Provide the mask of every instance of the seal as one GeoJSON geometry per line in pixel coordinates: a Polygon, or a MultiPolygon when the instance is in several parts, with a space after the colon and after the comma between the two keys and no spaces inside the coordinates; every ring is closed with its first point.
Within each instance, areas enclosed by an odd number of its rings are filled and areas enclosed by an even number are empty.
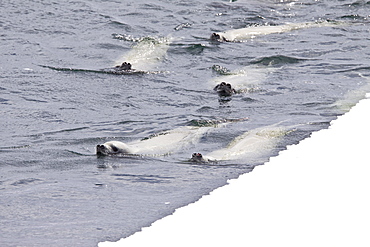
{"type": "Polygon", "coordinates": [[[217,92],[219,96],[224,97],[228,97],[236,93],[236,90],[233,88],[232,88],[231,84],[225,82],[221,82],[221,83],[215,86],[214,91],[216,91],[217,92]]]}

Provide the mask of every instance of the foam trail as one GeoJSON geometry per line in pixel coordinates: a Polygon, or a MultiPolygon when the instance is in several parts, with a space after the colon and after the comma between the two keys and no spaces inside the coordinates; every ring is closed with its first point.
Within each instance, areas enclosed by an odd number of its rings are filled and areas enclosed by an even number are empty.
{"type": "Polygon", "coordinates": [[[282,127],[277,127],[275,123],[274,125],[272,125],[254,129],[247,132],[236,138],[225,148],[217,150],[205,155],[205,158],[211,161],[234,160],[245,160],[249,161],[256,158],[260,157],[266,154],[273,148],[274,148],[280,139],[289,132],[288,128],[282,127]]]}
{"type": "Polygon", "coordinates": [[[138,70],[146,71],[154,69],[157,66],[158,62],[162,60],[165,56],[169,47],[169,45],[172,41],[174,39],[170,37],[156,38],[152,38],[148,37],[140,39],[136,45],[134,45],[130,51],[119,58],[115,61],[115,65],[119,65],[123,63],[123,62],[127,62],[131,63],[133,69],[138,70]]]}
{"type": "Polygon", "coordinates": [[[324,21],[324,22],[297,23],[292,23],[283,25],[273,26],[253,26],[245,28],[229,30],[224,32],[220,32],[212,34],[211,39],[222,41],[233,42],[240,42],[252,39],[259,36],[277,33],[282,33],[300,29],[317,27],[332,26],[338,25],[337,23],[324,21]]]}
{"type": "Polygon", "coordinates": [[[164,155],[169,154],[174,152],[188,147],[197,143],[202,136],[214,127],[202,127],[184,126],[165,132],[159,134],[152,137],[137,141],[126,143],[134,150],[136,150],[135,153],[150,155],[164,155]]]}
{"type": "MultiPolygon", "coordinates": [[[[222,82],[230,83],[235,90],[239,92],[247,92],[255,90],[259,88],[259,84],[265,80],[269,74],[277,70],[277,68],[268,67],[264,66],[250,65],[252,66],[245,66],[244,68],[225,73],[223,71],[222,75],[215,78],[210,81],[211,86],[214,87],[218,84],[222,82]]],[[[220,67],[215,66],[213,67],[217,69],[215,70],[220,70],[220,67]]],[[[221,68],[221,70],[223,69],[225,68],[221,68]]]]}

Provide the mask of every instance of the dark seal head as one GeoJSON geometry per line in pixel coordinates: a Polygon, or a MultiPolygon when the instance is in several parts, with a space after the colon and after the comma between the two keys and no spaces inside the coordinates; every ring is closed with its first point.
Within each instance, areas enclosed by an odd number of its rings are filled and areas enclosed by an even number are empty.
{"type": "Polygon", "coordinates": [[[216,41],[223,42],[227,42],[228,40],[224,37],[221,35],[217,33],[212,33],[211,37],[210,38],[211,40],[216,41]]]}
{"type": "Polygon", "coordinates": [[[124,154],[128,154],[132,153],[132,150],[124,143],[117,141],[110,141],[103,144],[100,144],[96,146],[96,154],[99,155],[107,155],[124,154]]]}
{"type": "Polygon", "coordinates": [[[231,84],[224,82],[219,83],[221,84],[215,85],[217,86],[213,89],[220,95],[218,96],[227,97],[228,97],[237,92],[232,88],[231,84]]]}
{"type": "Polygon", "coordinates": [[[132,65],[130,63],[124,62],[122,64],[115,67],[117,70],[132,70],[132,65]]]}
{"type": "Polygon", "coordinates": [[[192,157],[190,160],[192,162],[203,163],[208,161],[203,157],[201,153],[194,153],[193,152],[192,157]]]}

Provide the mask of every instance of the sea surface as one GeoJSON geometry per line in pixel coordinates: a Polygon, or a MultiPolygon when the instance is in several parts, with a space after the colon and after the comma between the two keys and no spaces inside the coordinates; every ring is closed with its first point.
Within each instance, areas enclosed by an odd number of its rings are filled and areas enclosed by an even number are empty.
{"type": "Polygon", "coordinates": [[[263,164],[289,145],[297,143],[314,132],[328,127],[330,122],[347,111],[369,92],[370,1],[348,0],[285,1],[259,0],[208,1],[192,0],[188,1],[150,0],[120,1],[116,0],[98,1],[91,0],[63,1],[19,1],[1,0],[0,5],[0,141],[0,246],[96,246],[98,242],[115,240],[129,236],[155,221],[196,200],[242,174],[253,171],[253,167],[263,164]],[[149,156],[99,157],[94,154],[96,145],[112,140],[130,142],[147,138],[185,126],[212,127],[198,141],[167,155],[149,156]],[[271,125],[282,126],[290,130],[275,144],[264,146],[266,152],[257,153],[252,159],[223,160],[217,163],[199,164],[187,162],[193,152],[207,153],[224,148],[236,137],[248,131],[271,125]],[[241,42],[218,42],[210,40],[211,33],[249,27],[280,26],[294,23],[307,24],[307,28],[296,29],[252,37],[241,42]],[[212,88],[221,80],[236,86],[237,94],[226,98],[219,97],[212,88]],[[128,60],[133,62],[133,68],[145,72],[128,74],[104,73],[108,69],[128,60]]]}

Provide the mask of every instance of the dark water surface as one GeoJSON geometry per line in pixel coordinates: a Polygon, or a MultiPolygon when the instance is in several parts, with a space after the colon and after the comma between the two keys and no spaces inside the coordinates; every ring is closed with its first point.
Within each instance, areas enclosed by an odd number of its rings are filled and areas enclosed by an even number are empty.
{"type": "Polygon", "coordinates": [[[170,1],[166,0],[156,1],[14,1],[4,0],[0,6],[0,44],[1,48],[0,79],[0,136],[2,141],[0,145],[0,246],[96,246],[98,242],[126,237],[157,220],[190,203],[241,174],[251,171],[255,165],[261,165],[288,145],[298,142],[313,132],[327,127],[330,121],[342,114],[361,98],[368,89],[369,63],[369,24],[370,2],[350,0],[324,1],[170,1]],[[202,137],[198,145],[192,145],[169,156],[151,157],[95,157],[95,146],[112,139],[127,142],[147,137],[153,134],[206,120],[235,119],[249,117],[248,121],[231,123],[222,128],[216,128],[202,137]],[[265,155],[253,160],[224,161],[213,165],[200,165],[184,162],[194,152],[207,152],[224,147],[235,137],[246,131],[282,121],[285,126],[298,126],[265,155]],[[121,75],[90,72],[113,66],[145,39],[152,39],[156,45],[169,40],[166,50],[150,70],[157,73],[121,75]],[[261,36],[245,42],[231,43],[217,43],[209,40],[211,33],[257,25],[281,25],[289,23],[327,22],[335,24],[261,36]],[[222,77],[225,71],[237,71],[242,69],[246,71],[252,84],[228,101],[221,101],[213,91],[214,80],[222,77]],[[54,70],[40,65],[58,68],[75,68],[79,70],[54,70]],[[259,70],[257,74],[248,74],[250,68],[259,70]]]}

